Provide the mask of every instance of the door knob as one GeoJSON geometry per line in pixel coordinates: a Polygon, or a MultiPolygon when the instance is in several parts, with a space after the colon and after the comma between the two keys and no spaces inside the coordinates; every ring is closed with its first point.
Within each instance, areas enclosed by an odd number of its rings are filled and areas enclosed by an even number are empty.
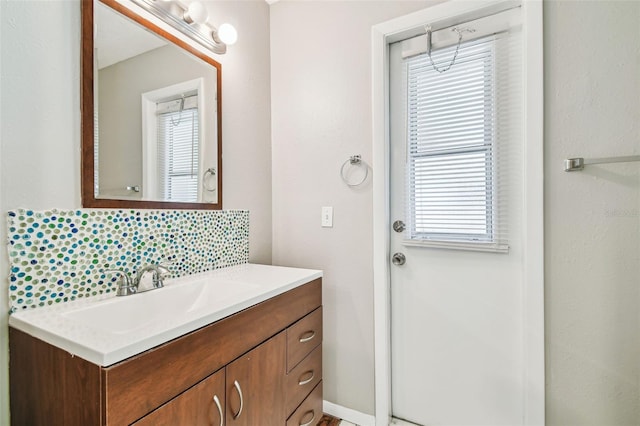
{"type": "Polygon", "coordinates": [[[399,252],[392,255],[392,263],[397,266],[400,266],[405,264],[406,260],[406,258],[404,254],[399,252]]]}

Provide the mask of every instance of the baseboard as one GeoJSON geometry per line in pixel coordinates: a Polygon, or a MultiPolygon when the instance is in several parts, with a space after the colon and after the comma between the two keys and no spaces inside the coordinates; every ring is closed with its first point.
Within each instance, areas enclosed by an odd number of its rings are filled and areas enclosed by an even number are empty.
{"type": "Polygon", "coordinates": [[[375,417],[372,415],[368,415],[324,400],[323,403],[323,410],[325,413],[360,426],[375,426],[375,417]]]}

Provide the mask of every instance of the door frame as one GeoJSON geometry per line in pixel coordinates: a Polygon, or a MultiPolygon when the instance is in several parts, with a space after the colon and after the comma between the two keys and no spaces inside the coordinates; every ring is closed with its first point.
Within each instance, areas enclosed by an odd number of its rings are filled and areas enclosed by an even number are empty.
{"type": "MultiPolygon", "coordinates": [[[[522,382],[524,387],[523,425],[545,425],[544,311],[543,170],[543,33],[542,0],[522,0],[524,92],[524,153],[525,163],[523,188],[524,194],[523,208],[524,244],[522,303],[523,342],[522,347],[523,361],[522,382]]],[[[390,267],[389,162],[389,44],[423,33],[421,29],[424,23],[473,13],[511,0],[453,1],[443,3],[379,24],[372,27],[372,101],[373,169],[377,171],[373,175],[373,245],[375,410],[376,426],[387,426],[391,419],[390,267]]]]}
{"type": "MultiPolygon", "coordinates": [[[[164,198],[163,194],[159,194],[157,178],[158,174],[157,149],[157,102],[167,98],[196,90],[198,99],[198,148],[200,153],[204,152],[205,147],[206,121],[205,117],[209,117],[210,112],[206,111],[204,87],[205,79],[201,77],[146,92],[141,94],[142,128],[142,171],[142,185],[143,199],[147,200],[160,199],[164,198]]],[[[203,194],[201,180],[203,174],[199,172],[204,170],[204,155],[200,155],[198,163],[198,189],[197,202],[203,202],[203,194]]]]}

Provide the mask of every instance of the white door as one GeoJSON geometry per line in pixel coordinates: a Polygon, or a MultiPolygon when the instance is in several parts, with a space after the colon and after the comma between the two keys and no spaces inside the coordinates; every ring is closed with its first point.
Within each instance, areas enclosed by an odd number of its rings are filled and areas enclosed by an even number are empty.
{"type": "Polygon", "coordinates": [[[487,252],[406,245],[407,232],[397,232],[392,229],[393,222],[400,220],[408,224],[406,187],[408,181],[405,167],[407,163],[407,80],[401,55],[402,41],[390,46],[390,122],[391,136],[390,159],[390,254],[400,253],[398,264],[404,259],[404,265],[391,264],[391,326],[392,412],[394,417],[422,425],[521,425],[523,416],[522,291],[522,198],[521,177],[522,153],[517,137],[507,156],[514,166],[510,169],[509,184],[503,188],[510,207],[508,217],[509,245],[508,253],[487,252]]]}

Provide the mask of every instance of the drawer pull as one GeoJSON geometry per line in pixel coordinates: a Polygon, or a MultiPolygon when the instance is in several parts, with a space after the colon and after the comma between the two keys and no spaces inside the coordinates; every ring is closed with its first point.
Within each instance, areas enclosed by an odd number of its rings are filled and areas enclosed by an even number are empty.
{"type": "Polygon", "coordinates": [[[299,339],[300,344],[301,343],[305,343],[311,340],[315,337],[315,331],[311,330],[309,330],[301,335],[299,339]],[[306,337],[302,337],[306,335],[309,335],[306,337]]]}
{"type": "Polygon", "coordinates": [[[220,417],[220,426],[224,426],[224,418],[222,409],[220,401],[217,395],[214,395],[213,399],[217,407],[220,417]]]}
{"type": "Polygon", "coordinates": [[[305,385],[309,383],[313,380],[315,375],[313,369],[302,374],[300,377],[301,378],[306,375],[310,373],[310,377],[308,379],[302,380],[299,381],[299,385],[301,386],[305,385]]]}
{"type": "Polygon", "coordinates": [[[303,417],[303,418],[306,417],[307,414],[311,413],[312,417],[311,420],[303,424],[304,423],[300,423],[300,426],[310,426],[313,422],[315,419],[315,411],[313,410],[309,410],[303,417]]]}
{"type": "Polygon", "coordinates": [[[234,387],[236,390],[239,396],[240,400],[240,406],[238,411],[234,416],[233,414],[233,419],[236,420],[241,415],[243,408],[243,396],[242,391],[240,385],[237,380],[235,381],[234,382],[234,387]]]}

